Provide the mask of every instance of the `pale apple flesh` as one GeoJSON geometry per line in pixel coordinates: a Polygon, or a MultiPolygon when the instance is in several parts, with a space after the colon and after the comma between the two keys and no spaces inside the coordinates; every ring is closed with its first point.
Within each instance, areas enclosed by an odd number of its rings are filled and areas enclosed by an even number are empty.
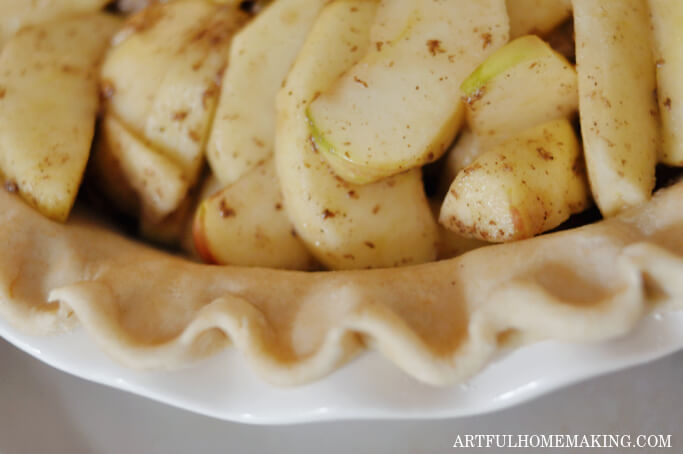
{"type": "Polygon", "coordinates": [[[201,202],[196,214],[193,229],[196,251],[206,263],[241,266],[257,266],[284,269],[294,269],[303,270],[310,269],[314,261],[301,241],[287,215],[275,170],[274,164],[271,160],[254,169],[232,185],[228,186],[201,202]]]}
{"type": "Polygon", "coordinates": [[[74,203],[90,152],[99,102],[96,75],[99,61],[108,44],[110,38],[120,25],[120,21],[113,16],[99,13],[48,23],[24,29],[10,39],[0,54],[0,67],[5,68],[0,73],[0,172],[8,186],[19,193],[31,205],[47,217],[59,221],[66,221],[74,203]]]}
{"type": "Polygon", "coordinates": [[[131,215],[146,219],[147,223],[156,223],[167,217],[177,210],[185,199],[190,188],[190,183],[179,166],[157,150],[149,143],[136,136],[111,114],[106,114],[102,122],[90,169],[100,178],[100,189],[123,211],[131,215]]]}
{"type": "Polygon", "coordinates": [[[439,194],[443,196],[447,193],[448,189],[456,177],[462,170],[470,165],[485,151],[476,135],[468,129],[464,129],[460,134],[453,146],[445,158],[439,179],[439,194]]]}
{"type": "Polygon", "coordinates": [[[420,170],[415,170],[368,185],[351,184],[338,177],[327,164],[312,142],[310,128],[306,118],[306,109],[317,92],[323,92],[345,71],[358,61],[371,44],[370,29],[375,17],[376,6],[375,2],[353,1],[339,1],[330,4],[323,10],[304,45],[278,97],[278,122],[275,151],[276,162],[287,212],[299,235],[316,258],[329,269],[349,269],[387,267],[427,262],[436,259],[437,228],[424,193],[420,170]]]}
{"type": "MultiPolygon", "coordinates": [[[[439,223],[438,227],[437,260],[447,260],[461,255],[473,250],[489,245],[490,243],[477,239],[467,237],[448,229],[439,223]]],[[[436,219],[439,217],[442,201],[440,198],[434,198],[430,200],[430,206],[436,219]]]]}
{"type": "Polygon", "coordinates": [[[486,0],[474,2],[467,0],[451,0],[447,2],[427,1],[414,3],[412,7],[396,8],[392,2],[381,2],[378,7],[380,16],[385,7],[401,13],[394,17],[402,34],[388,41],[376,42],[368,49],[366,55],[311,103],[306,115],[316,132],[317,144],[337,174],[349,182],[365,184],[418,167],[438,159],[447,149],[460,127],[464,113],[459,88],[464,79],[490,54],[508,40],[508,24],[504,0],[486,0]]]}
{"type": "Polygon", "coordinates": [[[556,119],[568,117],[578,110],[578,87],[576,71],[573,65],[537,36],[529,35],[512,41],[495,52],[466,79],[461,87],[466,104],[468,125],[485,147],[493,145],[535,125],[556,119]]]}
{"type": "Polygon", "coordinates": [[[600,1],[592,0],[573,0],[579,89],[581,129],[588,173],[594,198],[603,215],[607,217],[650,200],[655,184],[655,170],[660,142],[656,99],[654,95],[656,87],[656,73],[649,13],[646,2],[641,0],[600,1]]]}
{"type": "Polygon", "coordinates": [[[222,5],[203,0],[177,0],[169,3],[156,3],[129,18],[124,28],[116,37],[103,65],[101,76],[103,93],[107,99],[107,109],[132,132],[148,141],[157,149],[180,166],[188,179],[194,183],[204,162],[204,151],[219,94],[220,77],[225,67],[232,36],[246,21],[248,16],[234,6],[222,5]]]}
{"type": "Polygon", "coordinates": [[[530,238],[558,226],[573,214],[585,210],[589,205],[590,197],[579,143],[570,122],[565,118],[533,127],[485,151],[470,165],[460,172],[451,186],[441,209],[440,222],[449,229],[461,235],[491,242],[504,242],[530,238]]]}
{"type": "Polygon", "coordinates": [[[204,152],[212,123],[214,123],[214,114],[220,93],[220,80],[227,63],[228,54],[233,35],[240,29],[247,19],[247,15],[232,7],[222,6],[216,8],[181,48],[171,63],[156,93],[144,126],[144,137],[182,166],[191,180],[196,181],[204,161],[204,152]]]}
{"type": "Polygon", "coordinates": [[[658,92],[660,112],[662,123],[662,137],[663,141],[660,157],[660,161],[668,165],[677,166],[683,166],[683,83],[681,83],[681,74],[683,74],[683,2],[668,0],[649,0],[652,20],[654,30],[658,83],[658,92]]]}
{"type": "Polygon", "coordinates": [[[233,183],[256,166],[272,157],[275,132],[275,98],[319,12],[328,0],[279,0],[258,15],[234,37],[230,51],[229,64],[221,85],[222,90],[215,116],[215,120],[207,145],[207,157],[213,173],[226,185],[233,183]]]}
{"type": "Polygon", "coordinates": [[[110,0],[43,0],[39,1],[19,0],[0,0],[0,48],[17,32],[22,28],[52,21],[67,19],[77,15],[97,12],[107,4],[110,0]]]}

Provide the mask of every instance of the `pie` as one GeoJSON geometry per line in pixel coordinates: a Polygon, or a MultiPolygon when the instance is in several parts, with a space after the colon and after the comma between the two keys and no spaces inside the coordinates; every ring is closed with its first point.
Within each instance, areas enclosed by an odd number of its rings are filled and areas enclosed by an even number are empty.
{"type": "Polygon", "coordinates": [[[0,23],[0,159],[6,191],[0,191],[0,317],[34,335],[52,335],[82,326],[105,353],[133,368],[183,368],[232,344],[265,380],[280,385],[296,385],[322,378],[370,347],[378,351],[410,375],[431,385],[449,385],[469,378],[505,349],[545,339],[595,343],[625,335],[651,310],[678,309],[683,302],[683,187],[678,168],[683,165],[683,97],[671,73],[683,64],[683,50],[671,45],[674,12],[683,15],[683,8],[660,0],[541,2],[514,0],[388,2],[276,0],[267,5],[216,4],[209,0],[176,0],[167,3],[121,2],[122,11],[140,10],[122,19],[122,13],[100,12],[102,1],[45,4],[39,15],[0,3],[21,27],[15,31],[0,23]],[[619,25],[625,33],[605,45],[586,44],[588,36],[608,35],[619,25]]]}

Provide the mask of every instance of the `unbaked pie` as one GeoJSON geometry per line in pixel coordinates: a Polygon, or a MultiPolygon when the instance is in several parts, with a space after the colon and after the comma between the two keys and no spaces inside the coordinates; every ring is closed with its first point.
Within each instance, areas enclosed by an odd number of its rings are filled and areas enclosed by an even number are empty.
{"type": "Polygon", "coordinates": [[[679,306],[683,300],[683,192],[676,167],[683,166],[683,86],[676,77],[683,69],[683,4],[664,0],[479,0],[334,0],[274,0],[270,2],[175,0],[169,2],[77,0],[31,4],[0,0],[0,169],[6,191],[0,191],[0,316],[38,336],[69,330],[80,323],[103,350],[130,367],[182,367],[233,343],[267,381],[285,385],[303,383],[326,375],[367,347],[377,349],[409,374],[429,384],[447,385],[464,379],[482,369],[499,349],[548,338],[581,342],[604,340],[627,334],[647,310],[679,306]]]}

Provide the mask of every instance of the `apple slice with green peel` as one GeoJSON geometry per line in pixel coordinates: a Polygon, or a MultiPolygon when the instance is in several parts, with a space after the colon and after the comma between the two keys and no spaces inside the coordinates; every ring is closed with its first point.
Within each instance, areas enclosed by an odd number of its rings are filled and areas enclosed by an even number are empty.
{"type": "Polygon", "coordinates": [[[7,187],[20,193],[25,200],[44,215],[54,220],[65,221],[73,206],[88,159],[93,138],[98,105],[97,71],[101,55],[106,49],[110,39],[120,25],[120,19],[102,12],[25,28],[11,38],[0,55],[0,158],[0,172],[7,187]]]}
{"type": "Polygon", "coordinates": [[[102,123],[91,165],[92,170],[99,180],[98,186],[118,207],[129,214],[144,218],[150,223],[157,223],[178,209],[188,193],[189,183],[181,168],[175,163],[127,130],[114,116],[107,114],[102,123]]]}
{"type": "Polygon", "coordinates": [[[222,82],[222,90],[211,134],[207,144],[207,157],[214,174],[226,185],[237,181],[240,177],[265,160],[272,158],[275,132],[275,98],[319,12],[328,0],[278,0],[258,15],[234,37],[230,51],[229,65],[222,82]]]}
{"type": "Polygon", "coordinates": [[[566,20],[571,17],[572,7],[571,0],[507,0],[507,10],[509,15],[510,25],[510,35],[513,39],[524,35],[533,34],[544,36],[566,20]]]}
{"type": "Polygon", "coordinates": [[[537,36],[529,35],[512,41],[494,53],[465,80],[461,87],[467,107],[467,118],[470,127],[479,138],[485,148],[514,135],[532,126],[559,118],[567,117],[578,109],[578,88],[576,72],[574,66],[537,36]]]}
{"type": "Polygon", "coordinates": [[[299,235],[317,259],[331,269],[373,268],[406,265],[430,261],[436,258],[437,227],[425,196],[419,169],[364,186],[349,183],[335,175],[311,142],[311,133],[306,120],[306,109],[317,93],[324,91],[359,60],[371,45],[370,30],[377,6],[374,2],[342,0],[329,4],[320,14],[278,96],[277,105],[278,114],[275,156],[286,208],[290,219],[299,235]]]}
{"type": "Polygon", "coordinates": [[[196,212],[193,229],[196,250],[205,262],[224,265],[247,266],[256,266],[282,269],[305,270],[310,269],[314,262],[311,255],[298,237],[286,213],[274,164],[270,160],[245,175],[235,183],[221,190],[202,202],[196,212]]]}
{"type": "Polygon", "coordinates": [[[67,18],[80,14],[97,12],[105,6],[111,0],[43,0],[39,1],[17,0],[0,0],[0,50],[7,40],[18,31],[24,27],[67,18]]]}
{"type": "Polygon", "coordinates": [[[573,128],[568,120],[560,119],[533,127],[487,150],[469,166],[460,172],[451,186],[441,209],[440,222],[449,229],[464,236],[492,242],[502,242],[529,238],[558,226],[573,214],[583,211],[589,204],[589,190],[583,166],[581,149],[573,128]]]}
{"type": "MultiPolygon", "coordinates": [[[[390,29],[400,34],[384,41],[374,41],[360,60],[313,101],[306,113],[318,148],[341,177],[352,183],[365,184],[418,167],[438,159],[447,149],[460,127],[464,111],[460,98],[459,86],[477,65],[508,40],[508,23],[504,0],[483,0],[474,2],[467,0],[422,0],[409,2],[380,2],[378,15],[385,15],[384,8],[391,8],[394,24],[390,29]]],[[[389,32],[384,27],[380,36],[388,37],[389,32]]]]}
{"type": "Polygon", "coordinates": [[[640,204],[650,199],[655,183],[655,169],[660,141],[656,98],[653,94],[656,88],[656,73],[649,11],[646,0],[573,0],[580,103],[580,120],[588,173],[594,198],[604,217],[612,216],[626,208],[640,204]]]}
{"type": "Polygon", "coordinates": [[[666,164],[676,166],[683,166],[683,84],[680,79],[683,72],[683,2],[668,0],[649,0],[654,33],[657,64],[658,90],[659,102],[662,125],[663,145],[661,151],[660,160],[666,164]]]}

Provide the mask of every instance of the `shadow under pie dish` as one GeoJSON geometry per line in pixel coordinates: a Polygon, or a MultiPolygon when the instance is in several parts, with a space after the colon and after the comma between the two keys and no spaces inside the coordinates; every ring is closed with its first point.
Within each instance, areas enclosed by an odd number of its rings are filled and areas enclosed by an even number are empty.
{"type": "Polygon", "coordinates": [[[28,20],[19,31],[3,29],[0,82],[0,167],[7,191],[0,194],[2,257],[0,261],[0,315],[23,330],[40,335],[65,332],[80,324],[104,351],[127,366],[144,369],[184,367],[233,344],[265,380],[281,385],[301,384],[324,377],[367,348],[379,351],[411,376],[431,385],[450,385],[469,378],[507,348],[547,339],[593,343],[625,335],[649,310],[681,306],[683,182],[653,193],[657,163],[681,167],[681,142],[676,127],[682,105],[670,76],[683,57],[670,45],[662,3],[651,0],[656,45],[639,38],[652,17],[644,0],[610,4],[614,14],[598,16],[591,1],[557,2],[543,8],[542,30],[518,15],[524,1],[420,1],[415,11],[397,2],[278,0],[262,9],[202,0],[121,3],[115,14],[100,12],[101,0],[91,0],[83,15],[55,10],[55,22],[44,22],[17,8],[28,20]],[[132,219],[141,237],[192,251],[206,262],[232,266],[212,267],[122,236],[104,223],[119,214],[132,219]],[[594,203],[607,220],[549,234],[594,203]],[[622,17],[630,31],[603,47],[581,45],[595,33],[609,36],[622,17]],[[81,203],[70,215],[84,173],[83,193],[103,198],[98,208],[81,203]],[[88,45],[71,50],[87,34],[88,45]]]}

